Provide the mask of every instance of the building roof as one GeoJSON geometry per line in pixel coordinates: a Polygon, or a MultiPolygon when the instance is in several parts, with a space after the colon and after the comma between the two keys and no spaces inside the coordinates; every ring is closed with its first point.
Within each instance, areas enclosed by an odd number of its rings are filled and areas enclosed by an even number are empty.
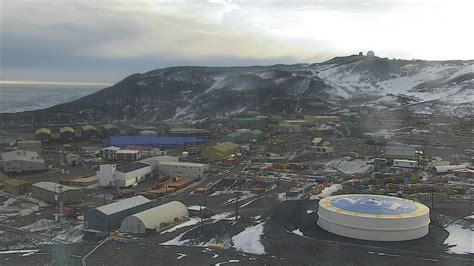
{"type": "Polygon", "coordinates": [[[125,148],[128,150],[146,151],[151,151],[155,149],[156,149],[156,148],[149,146],[132,145],[129,145],[125,148]]]}
{"type": "Polygon", "coordinates": [[[109,146],[110,147],[106,147],[99,150],[106,150],[117,151],[121,149],[119,147],[109,146]]]}
{"type": "Polygon", "coordinates": [[[139,150],[118,150],[117,149],[116,154],[136,154],[140,152],[139,150]]]}
{"type": "Polygon", "coordinates": [[[106,124],[101,126],[105,129],[114,129],[112,128],[117,129],[119,128],[115,125],[113,124],[106,124]]]}
{"type": "Polygon", "coordinates": [[[166,222],[173,221],[177,217],[181,217],[188,216],[188,210],[184,204],[178,201],[173,201],[168,203],[167,203],[132,215],[140,220],[144,224],[145,228],[152,229],[158,228],[162,222],[166,222]]]}
{"type": "Polygon", "coordinates": [[[140,195],[132,197],[112,203],[99,207],[95,208],[99,211],[107,215],[109,215],[123,211],[132,208],[151,202],[152,201],[148,199],[143,196],[140,195]]]}
{"type": "Polygon", "coordinates": [[[14,150],[16,151],[6,152],[2,153],[1,156],[3,161],[12,161],[16,160],[33,162],[44,163],[44,160],[40,157],[38,153],[33,151],[19,150],[14,150]]]}
{"type": "Polygon", "coordinates": [[[109,138],[110,145],[117,146],[137,145],[152,146],[156,147],[159,146],[170,146],[183,145],[203,142],[205,139],[201,137],[186,137],[180,136],[168,137],[146,136],[113,136],[109,138]]]}
{"type": "Polygon", "coordinates": [[[196,167],[203,167],[207,165],[207,164],[198,163],[182,162],[164,161],[159,163],[161,164],[159,165],[172,165],[179,166],[196,167]]]}
{"type": "Polygon", "coordinates": [[[71,187],[67,186],[52,182],[48,182],[44,181],[42,182],[38,182],[33,184],[32,186],[44,189],[52,192],[59,193],[60,189],[63,193],[64,191],[73,190],[78,190],[78,189],[71,187]]]}
{"type": "Polygon", "coordinates": [[[69,127],[64,127],[60,128],[60,133],[70,132],[75,133],[75,130],[73,128],[69,127]]]}
{"type": "Polygon", "coordinates": [[[118,167],[117,167],[116,171],[120,172],[125,173],[131,172],[142,168],[149,167],[151,166],[145,163],[139,162],[135,162],[133,163],[129,164],[118,167]]]}
{"type": "Polygon", "coordinates": [[[95,126],[89,125],[85,125],[82,127],[82,131],[93,130],[93,131],[97,131],[97,128],[95,126]]]}
{"type": "Polygon", "coordinates": [[[322,140],[322,138],[314,138],[312,142],[314,144],[319,144],[322,140]]]}
{"type": "Polygon", "coordinates": [[[232,142],[223,142],[225,143],[221,143],[214,146],[214,148],[221,151],[226,152],[228,151],[239,147],[240,146],[232,142]]]}
{"type": "Polygon", "coordinates": [[[36,134],[41,134],[39,133],[47,134],[51,134],[51,130],[47,128],[40,128],[36,130],[35,133],[36,134]]]}
{"type": "Polygon", "coordinates": [[[27,184],[32,184],[29,182],[24,180],[18,179],[9,179],[2,182],[6,185],[17,186],[27,184]]]}

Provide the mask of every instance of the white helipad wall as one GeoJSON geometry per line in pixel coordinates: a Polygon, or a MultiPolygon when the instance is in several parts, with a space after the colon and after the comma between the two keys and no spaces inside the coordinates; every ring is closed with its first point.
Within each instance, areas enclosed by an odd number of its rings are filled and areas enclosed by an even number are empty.
{"type": "Polygon", "coordinates": [[[342,195],[328,197],[323,199],[319,203],[318,218],[318,225],[322,228],[332,233],[347,237],[367,240],[382,241],[399,241],[415,239],[425,236],[428,233],[430,220],[429,217],[429,208],[420,203],[405,199],[378,195],[354,194],[342,195]]]}

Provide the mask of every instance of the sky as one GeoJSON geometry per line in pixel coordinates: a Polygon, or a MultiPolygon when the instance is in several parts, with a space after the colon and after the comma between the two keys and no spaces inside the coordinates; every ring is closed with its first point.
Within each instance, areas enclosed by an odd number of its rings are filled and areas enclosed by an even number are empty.
{"type": "Polygon", "coordinates": [[[187,65],[222,66],[283,64],[320,62],[335,57],[373,50],[378,56],[393,58],[439,60],[458,59],[469,60],[474,59],[474,34],[470,33],[474,0],[383,0],[373,1],[346,0],[306,1],[288,0],[212,0],[206,1],[184,0],[0,0],[0,80],[105,83],[114,83],[131,74],[172,66],[187,65]]]}

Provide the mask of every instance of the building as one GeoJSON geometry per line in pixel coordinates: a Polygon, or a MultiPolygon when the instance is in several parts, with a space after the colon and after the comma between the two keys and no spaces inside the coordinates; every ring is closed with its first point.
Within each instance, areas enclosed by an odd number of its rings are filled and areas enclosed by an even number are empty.
{"type": "Polygon", "coordinates": [[[311,145],[314,146],[322,146],[322,138],[314,138],[312,141],[311,145]]]}
{"type": "Polygon", "coordinates": [[[38,152],[41,151],[42,147],[42,142],[38,140],[27,140],[23,141],[17,141],[17,145],[18,149],[26,150],[30,151],[34,151],[38,152]]]}
{"type": "Polygon", "coordinates": [[[122,200],[99,207],[92,209],[86,210],[84,213],[84,229],[90,231],[100,231],[105,232],[114,229],[118,228],[123,219],[129,216],[134,214],[145,210],[151,207],[152,201],[140,195],[122,200]]]}
{"type": "Polygon", "coordinates": [[[435,166],[432,168],[432,172],[437,175],[447,174],[451,171],[466,169],[466,165],[447,165],[445,166],[435,166]]]}
{"type": "Polygon", "coordinates": [[[304,120],[312,123],[328,123],[333,122],[331,123],[336,123],[341,121],[341,118],[338,116],[317,116],[305,115],[304,118],[304,120]]]}
{"type": "Polygon", "coordinates": [[[96,138],[99,136],[98,129],[95,127],[91,125],[85,125],[81,127],[82,131],[82,138],[87,140],[89,139],[96,138]]]}
{"type": "Polygon", "coordinates": [[[17,179],[10,179],[3,181],[4,185],[4,191],[11,194],[19,195],[23,195],[28,193],[31,192],[31,183],[23,180],[17,179]]]}
{"type": "Polygon", "coordinates": [[[129,216],[124,219],[121,224],[120,229],[123,232],[137,234],[146,234],[144,233],[152,234],[160,232],[172,227],[182,222],[187,220],[189,215],[186,206],[182,203],[178,201],[174,201],[152,208],[146,210],[129,216]]]}
{"type": "Polygon", "coordinates": [[[135,161],[141,159],[141,152],[138,150],[117,150],[114,154],[114,159],[118,161],[135,161]]]}
{"type": "Polygon", "coordinates": [[[56,183],[52,182],[39,182],[35,183],[31,186],[32,196],[36,198],[52,204],[59,203],[60,201],[66,204],[72,203],[79,202],[81,198],[80,191],[79,189],[74,188],[56,183]]]}
{"type": "Polygon", "coordinates": [[[420,203],[410,200],[393,197],[377,195],[357,194],[349,194],[327,197],[319,201],[318,220],[317,224],[323,229],[329,232],[339,235],[352,238],[375,241],[401,241],[417,239],[422,237],[428,234],[430,221],[429,214],[429,208],[420,203]]]}
{"type": "Polygon", "coordinates": [[[69,142],[74,140],[75,136],[75,131],[73,128],[69,127],[61,127],[59,131],[59,135],[61,140],[65,142],[69,142]]]}
{"type": "Polygon", "coordinates": [[[149,157],[162,155],[163,153],[160,149],[149,146],[132,145],[128,145],[126,148],[126,150],[133,150],[140,151],[142,157],[149,157]]]}
{"type": "Polygon", "coordinates": [[[209,161],[216,161],[223,160],[230,155],[234,153],[239,152],[240,146],[234,143],[230,142],[224,142],[211,147],[206,148],[201,152],[201,156],[209,161]]]}
{"type": "Polygon", "coordinates": [[[408,168],[418,168],[418,162],[413,160],[393,159],[393,166],[397,167],[408,168]]]}
{"type": "Polygon", "coordinates": [[[171,156],[165,155],[161,155],[163,156],[156,156],[148,158],[139,161],[141,162],[152,166],[152,169],[153,171],[158,169],[159,164],[163,162],[177,162],[179,161],[178,157],[171,156]]]}
{"type": "Polygon", "coordinates": [[[115,152],[119,151],[120,149],[119,147],[109,146],[111,147],[106,147],[99,150],[99,156],[105,160],[114,160],[115,158],[115,152]]]}
{"type": "Polygon", "coordinates": [[[388,130],[383,130],[373,133],[363,133],[363,136],[367,138],[378,139],[390,139],[395,136],[395,133],[387,131],[388,130]]]}
{"type": "Polygon", "coordinates": [[[298,133],[302,132],[302,126],[298,124],[282,123],[281,122],[278,126],[278,128],[281,132],[286,133],[290,133],[290,134],[294,133],[298,133]]]}
{"type": "Polygon", "coordinates": [[[40,128],[35,131],[35,138],[36,140],[45,141],[49,141],[51,138],[51,130],[47,128],[40,128]]]}
{"type": "Polygon", "coordinates": [[[141,136],[152,136],[156,137],[158,135],[156,131],[152,130],[142,130],[137,133],[141,136]]]}
{"type": "Polygon", "coordinates": [[[210,131],[205,129],[191,128],[176,128],[174,129],[170,129],[168,133],[169,135],[174,136],[207,136],[211,135],[211,132],[210,131]]]}
{"type": "Polygon", "coordinates": [[[68,154],[64,156],[65,161],[66,165],[71,166],[73,166],[80,165],[81,161],[81,157],[79,155],[73,154],[68,154]]]}
{"type": "Polygon", "coordinates": [[[385,149],[385,158],[390,160],[397,159],[402,159],[413,160],[417,159],[416,148],[411,146],[403,145],[395,145],[391,144],[393,145],[387,145],[385,149]]]}
{"type": "Polygon", "coordinates": [[[160,162],[158,166],[158,170],[162,173],[171,177],[177,177],[175,176],[186,177],[191,177],[200,179],[204,176],[204,172],[209,169],[209,165],[207,164],[194,163],[182,162],[171,162],[160,162]]]}
{"type": "Polygon", "coordinates": [[[18,173],[34,171],[41,171],[46,169],[44,160],[39,156],[37,152],[32,151],[18,150],[2,153],[2,159],[4,163],[3,167],[5,172],[14,173],[18,173]]]}
{"type": "Polygon", "coordinates": [[[112,124],[106,124],[99,127],[99,133],[103,136],[108,137],[121,134],[120,133],[120,130],[116,125],[112,124]]]}
{"type": "Polygon", "coordinates": [[[108,139],[111,146],[124,147],[131,145],[149,146],[162,149],[170,149],[184,146],[185,145],[204,142],[205,138],[201,137],[183,137],[179,136],[169,137],[142,136],[141,136],[113,136],[108,139]]]}
{"type": "Polygon", "coordinates": [[[150,176],[152,171],[152,167],[148,164],[140,162],[136,162],[118,167],[108,164],[99,166],[99,171],[97,171],[97,175],[99,186],[106,187],[114,186],[123,187],[129,187],[138,183],[142,181],[146,178],[150,176]]]}
{"type": "Polygon", "coordinates": [[[97,146],[83,146],[85,147],[81,147],[80,150],[81,153],[93,154],[100,153],[101,147],[97,146]]]}

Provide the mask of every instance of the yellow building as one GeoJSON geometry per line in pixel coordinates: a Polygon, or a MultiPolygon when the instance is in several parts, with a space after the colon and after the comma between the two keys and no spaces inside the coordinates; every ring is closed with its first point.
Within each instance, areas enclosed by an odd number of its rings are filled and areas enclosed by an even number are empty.
{"type": "Polygon", "coordinates": [[[223,160],[228,156],[239,151],[239,145],[236,144],[231,142],[224,142],[211,147],[205,148],[207,149],[202,150],[201,155],[201,156],[209,161],[216,161],[223,160]]]}

